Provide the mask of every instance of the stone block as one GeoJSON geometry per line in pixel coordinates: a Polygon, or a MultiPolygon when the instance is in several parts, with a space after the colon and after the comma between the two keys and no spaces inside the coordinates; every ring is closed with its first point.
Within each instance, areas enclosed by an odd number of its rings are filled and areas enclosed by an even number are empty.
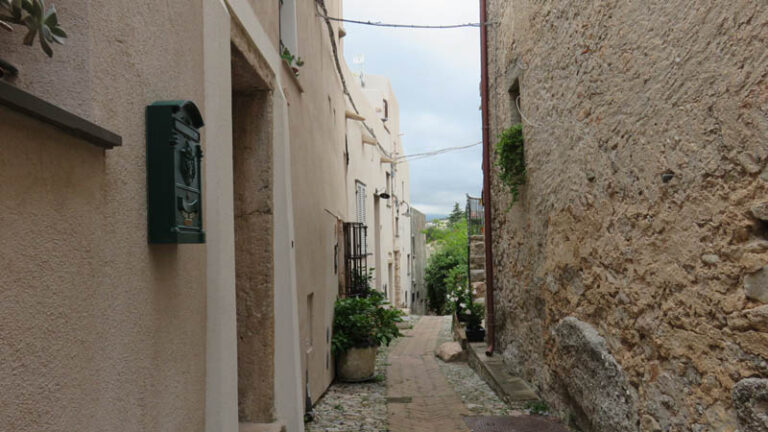
{"type": "Polygon", "coordinates": [[[557,373],[570,396],[587,418],[590,428],[596,431],[638,432],[637,395],[635,389],[630,385],[621,367],[607,349],[605,341],[592,326],[573,317],[567,317],[560,322],[555,329],[558,365],[557,373]]]}
{"type": "Polygon", "coordinates": [[[459,342],[445,342],[438,347],[435,352],[436,356],[445,362],[451,362],[466,361],[466,354],[462,348],[459,342]]]}
{"type": "Polygon", "coordinates": [[[478,243],[470,243],[470,254],[473,255],[480,255],[484,256],[485,254],[485,248],[484,243],[480,242],[478,243]]]}
{"type": "Polygon", "coordinates": [[[485,257],[483,256],[478,256],[472,255],[469,260],[471,269],[484,269],[485,263],[485,257]]]}
{"type": "Polygon", "coordinates": [[[768,266],[766,266],[754,273],[748,274],[744,276],[744,287],[746,296],[751,299],[759,301],[764,303],[768,303],[768,266]]]}
{"type": "Polygon", "coordinates": [[[768,379],[748,378],[738,382],[734,387],[732,396],[735,410],[743,432],[764,432],[768,431],[768,379]]]}
{"type": "Polygon", "coordinates": [[[486,292],[486,283],[484,282],[472,282],[471,286],[473,291],[473,297],[476,298],[480,297],[484,297],[486,292]]]}
{"type": "Polygon", "coordinates": [[[485,270],[471,270],[470,273],[470,281],[473,282],[485,282],[485,270]]]}
{"type": "Polygon", "coordinates": [[[752,207],[751,210],[752,215],[757,219],[764,221],[768,221],[768,202],[764,202],[759,204],[752,207]]]}
{"type": "Polygon", "coordinates": [[[730,329],[743,331],[748,330],[754,330],[762,332],[768,332],[768,305],[764,305],[758,307],[735,313],[728,317],[728,322],[730,329]]]}

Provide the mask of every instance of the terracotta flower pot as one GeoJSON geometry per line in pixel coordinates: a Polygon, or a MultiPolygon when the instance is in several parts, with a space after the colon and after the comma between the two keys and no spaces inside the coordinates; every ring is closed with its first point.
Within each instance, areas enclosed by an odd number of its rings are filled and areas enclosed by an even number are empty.
{"type": "Polygon", "coordinates": [[[374,378],[377,347],[369,347],[367,348],[351,348],[344,353],[338,356],[336,373],[339,380],[346,382],[360,382],[369,380],[374,378]]]}

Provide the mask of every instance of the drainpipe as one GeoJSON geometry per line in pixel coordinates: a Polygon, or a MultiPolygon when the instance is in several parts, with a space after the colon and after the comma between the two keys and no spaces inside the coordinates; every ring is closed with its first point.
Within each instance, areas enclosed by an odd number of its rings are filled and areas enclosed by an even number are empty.
{"type": "Polygon", "coordinates": [[[484,231],[485,261],[486,289],[486,311],[487,342],[486,355],[493,356],[495,337],[494,290],[494,277],[492,239],[491,189],[490,136],[489,113],[488,101],[489,97],[488,71],[487,22],[487,0],[480,0],[481,46],[481,75],[482,113],[483,161],[483,175],[484,231]]]}

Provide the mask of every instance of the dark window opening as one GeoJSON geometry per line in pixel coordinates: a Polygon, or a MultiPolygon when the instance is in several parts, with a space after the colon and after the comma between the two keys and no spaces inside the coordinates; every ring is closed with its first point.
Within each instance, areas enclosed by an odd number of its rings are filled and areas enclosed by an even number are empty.
{"type": "Polygon", "coordinates": [[[344,223],[345,261],[345,284],[342,296],[351,297],[365,295],[370,287],[369,272],[367,266],[367,254],[366,245],[367,227],[361,223],[344,223]]]}
{"type": "Polygon", "coordinates": [[[522,103],[519,79],[516,79],[512,85],[509,90],[510,102],[511,125],[514,125],[522,123],[522,114],[521,116],[522,103]]]}

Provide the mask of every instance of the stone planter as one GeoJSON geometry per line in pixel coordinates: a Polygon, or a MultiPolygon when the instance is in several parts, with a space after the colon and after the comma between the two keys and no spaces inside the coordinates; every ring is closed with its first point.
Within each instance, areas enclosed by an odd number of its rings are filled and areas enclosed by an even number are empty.
{"type": "Polygon", "coordinates": [[[376,361],[377,347],[370,347],[366,348],[351,348],[344,353],[338,356],[336,372],[339,380],[345,382],[360,382],[369,380],[373,378],[375,373],[375,365],[376,361]]]}
{"type": "Polygon", "coordinates": [[[483,342],[485,337],[486,332],[484,328],[480,327],[475,329],[471,329],[470,327],[466,327],[465,330],[467,341],[472,343],[477,342],[483,342]]]}

